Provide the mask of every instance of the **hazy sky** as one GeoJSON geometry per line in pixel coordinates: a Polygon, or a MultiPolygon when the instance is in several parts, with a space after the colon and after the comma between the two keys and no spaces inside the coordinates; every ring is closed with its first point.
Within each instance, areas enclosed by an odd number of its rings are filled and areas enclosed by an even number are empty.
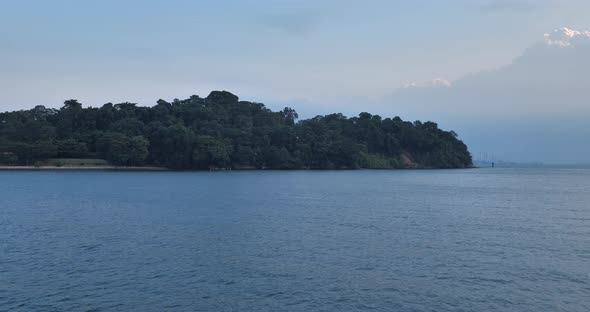
{"type": "Polygon", "coordinates": [[[131,101],[150,106],[158,99],[184,98],[194,94],[205,96],[213,89],[224,89],[238,94],[242,99],[263,102],[272,108],[291,105],[305,117],[333,112],[352,114],[367,111],[410,119],[430,119],[458,132],[476,157],[485,152],[507,161],[590,162],[590,147],[585,147],[590,130],[587,124],[590,102],[585,100],[585,89],[590,86],[587,57],[584,33],[575,36],[570,47],[548,41],[563,36],[563,31],[551,33],[561,27],[582,31],[590,28],[590,0],[512,0],[400,1],[388,0],[210,1],[102,0],[0,1],[0,111],[27,108],[40,104],[58,108],[65,99],[75,98],[87,105],[97,106],[107,102],[131,101]]]}

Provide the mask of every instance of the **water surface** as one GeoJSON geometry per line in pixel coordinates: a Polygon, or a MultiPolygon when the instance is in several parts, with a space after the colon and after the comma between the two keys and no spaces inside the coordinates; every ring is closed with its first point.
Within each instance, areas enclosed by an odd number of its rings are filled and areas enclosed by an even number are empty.
{"type": "Polygon", "coordinates": [[[590,311],[590,170],[586,169],[491,169],[423,171],[282,171],[195,173],[153,172],[0,172],[0,311],[590,311]]]}

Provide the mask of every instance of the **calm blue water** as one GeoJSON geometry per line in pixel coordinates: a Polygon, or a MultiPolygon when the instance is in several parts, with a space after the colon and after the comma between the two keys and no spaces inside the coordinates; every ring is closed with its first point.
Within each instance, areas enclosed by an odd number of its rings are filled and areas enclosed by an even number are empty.
{"type": "Polygon", "coordinates": [[[0,311],[590,311],[590,169],[476,169],[443,171],[336,171],[169,173],[77,172],[0,172],[0,311]]]}

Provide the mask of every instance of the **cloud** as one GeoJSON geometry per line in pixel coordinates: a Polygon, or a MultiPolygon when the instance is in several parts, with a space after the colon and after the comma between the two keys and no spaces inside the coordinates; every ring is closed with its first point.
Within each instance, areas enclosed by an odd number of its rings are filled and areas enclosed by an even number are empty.
{"type": "Polygon", "coordinates": [[[457,80],[445,87],[440,87],[440,83],[409,84],[396,90],[386,102],[387,107],[383,109],[388,114],[398,114],[414,116],[421,119],[431,119],[443,122],[445,126],[458,132],[473,153],[488,152],[503,156],[499,159],[518,161],[572,162],[587,163],[590,159],[590,146],[584,143],[590,133],[590,99],[589,95],[590,79],[590,32],[561,28],[546,35],[506,66],[493,70],[474,73],[457,80]]]}
{"type": "Polygon", "coordinates": [[[451,83],[443,79],[436,79],[427,83],[407,83],[392,95],[393,106],[397,103],[411,103],[414,109],[426,112],[442,110],[476,114],[502,114],[508,111],[512,113],[543,114],[559,113],[590,112],[587,89],[590,83],[590,32],[560,28],[543,37],[544,41],[540,41],[528,49],[511,63],[495,70],[475,73],[464,77],[451,83]]]}
{"type": "Polygon", "coordinates": [[[566,27],[562,27],[553,31],[552,33],[546,34],[544,35],[545,43],[549,45],[554,45],[564,47],[570,46],[578,42],[582,42],[586,41],[590,39],[590,31],[579,31],[570,29],[566,27]]]}

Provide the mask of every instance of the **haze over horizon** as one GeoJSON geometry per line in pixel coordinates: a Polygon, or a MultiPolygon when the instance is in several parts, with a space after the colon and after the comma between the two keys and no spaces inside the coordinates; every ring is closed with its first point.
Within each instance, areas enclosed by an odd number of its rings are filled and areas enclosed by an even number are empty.
{"type": "Polygon", "coordinates": [[[586,95],[589,85],[590,26],[587,20],[590,1],[523,0],[438,1],[370,1],[371,5],[349,1],[139,1],[87,3],[60,0],[50,2],[24,1],[5,3],[0,11],[0,40],[4,43],[0,53],[0,111],[33,108],[36,104],[59,108],[65,99],[75,98],[87,106],[99,106],[107,102],[134,102],[144,105],[154,105],[157,99],[186,98],[194,94],[205,96],[212,90],[228,90],[245,99],[264,103],[271,108],[294,107],[303,118],[336,112],[354,115],[364,111],[385,116],[398,116],[410,120],[433,120],[443,128],[456,131],[469,147],[475,159],[481,154],[494,155],[496,160],[524,162],[535,161],[550,163],[590,163],[590,147],[585,143],[590,135],[590,106],[586,95]]]}

